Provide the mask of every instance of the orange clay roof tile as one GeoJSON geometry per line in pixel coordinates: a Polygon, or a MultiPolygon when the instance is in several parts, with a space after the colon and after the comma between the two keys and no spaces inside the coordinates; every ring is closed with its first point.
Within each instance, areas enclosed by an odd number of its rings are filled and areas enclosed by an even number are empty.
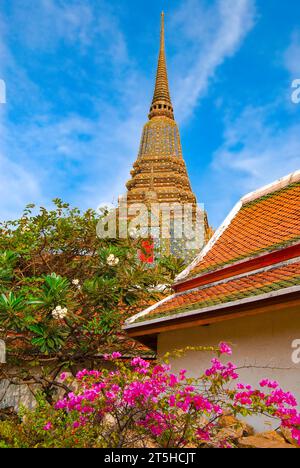
{"type": "Polygon", "coordinates": [[[194,310],[219,304],[231,302],[241,299],[266,293],[272,291],[277,291],[289,287],[300,285],[300,261],[299,259],[294,263],[286,262],[286,264],[265,269],[259,272],[248,273],[236,278],[230,278],[219,283],[202,286],[196,289],[182,293],[178,293],[167,301],[158,305],[158,307],[136,321],[139,322],[186,312],[190,310],[194,310]]]}
{"type": "Polygon", "coordinates": [[[233,219],[225,231],[200,262],[190,272],[189,277],[193,277],[203,273],[215,270],[243,259],[257,255],[263,252],[276,250],[300,240],[300,182],[298,182],[245,204],[233,219]]]}

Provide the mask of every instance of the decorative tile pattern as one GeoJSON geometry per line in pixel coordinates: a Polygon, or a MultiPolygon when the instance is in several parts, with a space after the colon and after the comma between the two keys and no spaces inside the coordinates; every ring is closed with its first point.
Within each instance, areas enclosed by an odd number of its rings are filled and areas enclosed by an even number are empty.
{"type": "MultiPolygon", "coordinates": [[[[179,130],[175,119],[169,89],[165,50],[164,27],[164,17],[162,13],[161,35],[155,88],[148,121],[144,127],[140,145],[138,157],[131,171],[131,178],[126,185],[127,189],[127,203],[129,207],[136,204],[142,203],[150,210],[153,204],[166,204],[174,206],[173,204],[188,205],[192,208],[193,222],[197,216],[197,201],[192,189],[183,156],[179,130]]],[[[199,223],[199,234],[206,243],[211,236],[213,231],[209,227],[206,213],[204,213],[203,222],[199,223]]],[[[159,239],[160,251],[168,254],[173,253],[172,246],[174,241],[167,242],[162,233],[159,239]]],[[[190,259],[199,252],[185,249],[186,242],[184,241],[177,250],[177,256],[190,259]]],[[[163,222],[159,221],[160,228],[163,222]]]]}

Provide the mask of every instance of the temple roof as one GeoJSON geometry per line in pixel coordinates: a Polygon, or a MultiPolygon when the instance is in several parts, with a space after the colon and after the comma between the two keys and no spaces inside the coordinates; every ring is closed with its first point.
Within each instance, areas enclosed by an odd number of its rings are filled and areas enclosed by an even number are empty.
{"type": "Polygon", "coordinates": [[[252,272],[245,273],[242,275],[209,284],[173,295],[163,302],[159,303],[148,313],[137,318],[135,323],[150,321],[153,319],[162,318],[166,319],[171,316],[188,313],[197,310],[197,311],[214,306],[231,303],[252,297],[258,297],[265,294],[296,286],[300,286],[300,257],[295,259],[274,265],[252,272]]]}
{"type": "Polygon", "coordinates": [[[187,269],[178,276],[174,285],[175,293],[157,304],[128,320],[125,328],[129,332],[136,327],[153,325],[157,322],[185,319],[195,316],[216,313],[223,314],[226,320],[226,309],[235,307],[238,312],[251,303],[273,299],[279,301],[288,294],[297,294],[300,298],[300,170],[265,187],[247,195],[240,200],[206,246],[187,269]]]}
{"type": "Polygon", "coordinates": [[[177,277],[177,281],[182,281],[188,277],[194,277],[226,266],[264,253],[271,252],[300,241],[300,170],[272,184],[247,195],[241,199],[212,238],[210,242],[189,267],[177,277]]]}

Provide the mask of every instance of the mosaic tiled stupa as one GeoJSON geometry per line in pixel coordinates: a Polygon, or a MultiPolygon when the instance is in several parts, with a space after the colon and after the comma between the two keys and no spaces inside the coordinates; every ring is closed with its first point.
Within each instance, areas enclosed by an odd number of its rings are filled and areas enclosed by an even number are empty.
{"type": "MultiPolygon", "coordinates": [[[[147,122],[144,127],[142,135],[138,157],[131,171],[131,179],[127,184],[127,204],[143,203],[148,206],[152,203],[168,203],[191,204],[196,208],[196,198],[192,190],[182,152],[179,130],[174,117],[174,111],[170,95],[167,70],[165,48],[164,13],[161,14],[161,24],[160,47],[154,94],[147,122]]],[[[204,242],[210,237],[210,229],[208,225],[206,214],[204,212],[202,225],[204,242]]],[[[171,241],[163,244],[168,253],[176,253],[171,246],[175,243],[171,241]]],[[[184,243],[180,243],[183,249],[184,251],[184,243]]],[[[181,256],[181,252],[177,253],[181,256]]]]}

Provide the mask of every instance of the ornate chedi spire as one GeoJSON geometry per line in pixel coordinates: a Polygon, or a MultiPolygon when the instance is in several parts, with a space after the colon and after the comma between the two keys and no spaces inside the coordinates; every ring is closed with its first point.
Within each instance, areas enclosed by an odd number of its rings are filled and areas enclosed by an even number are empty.
{"type": "Polygon", "coordinates": [[[157,70],[156,79],[155,89],[149,116],[150,119],[156,116],[166,116],[174,119],[173,109],[170,96],[168,78],[166,61],[165,46],[164,16],[164,14],[162,11],[161,18],[161,26],[160,47],[157,70]]]}
{"type": "MultiPolygon", "coordinates": [[[[147,122],[144,127],[138,157],[131,171],[131,179],[127,184],[127,204],[143,203],[149,207],[151,203],[189,204],[196,208],[196,197],[192,191],[185,163],[183,158],[179,130],[174,118],[173,108],[170,96],[167,71],[165,47],[164,15],[162,12],[160,46],[154,94],[147,122]]],[[[205,220],[205,233],[208,227],[205,220]]]]}
{"type": "Polygon", "coordinates": [[[131,172],[132,178],[127,184],[128,191],[127,195],[128,203],[143,202],[150,198],[155,197],[160,202],[196,203],[196,199],[192,191],[183,157],[179,131],[174,118],[173,109],[170,96],[166,62],[164,28],[164,15],[162,12],[161,25],[160,50],[159,54],[155,87],[153,99],[150,109],[149,120],[144,127],[138,157],[131,172]]]}

